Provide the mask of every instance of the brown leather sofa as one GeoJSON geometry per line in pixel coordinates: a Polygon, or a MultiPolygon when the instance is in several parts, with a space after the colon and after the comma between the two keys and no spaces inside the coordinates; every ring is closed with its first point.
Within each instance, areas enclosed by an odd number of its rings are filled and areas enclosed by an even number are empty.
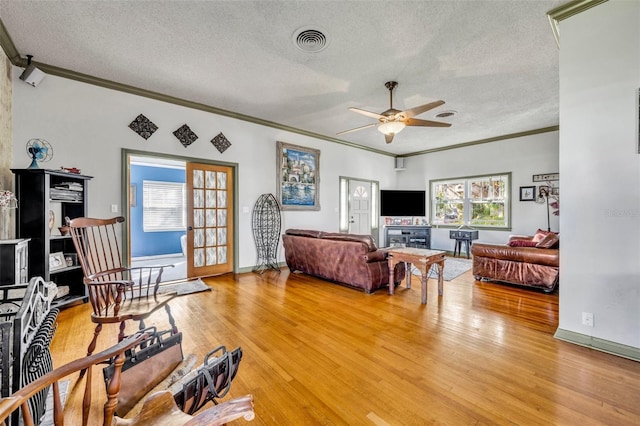
{"type": "MultiPolygon", "coordinates": [[[[386,251],[378,249],[371,235],[362,235],[338,233],[331,233],[314,230],[288,229],[282,236],[286,262],[292,272],[298,271],[338,283],[363,289],[368,294],[389,283],[389,271],[386,251]]],[[[394,275],[395,284],[400,283],[405,275],[405,267],[403,262],[395,266],[394,275]]]]}
{"type": "MultiPolygon", "coordinates": [[[[532,243],[527,246],[515,246],[480,243],[474,243],[471,250],[473,257],[473,274],[476,280],[485,280],[503,282],[541,289],[545,292],[549,293],[554,291],[559,281],[559,251],[556,241],[552,249],[532,243]]],[[[511,245],[514,240],[520,242],[531,241],[533,237],[514,236],[510,238],[511,245]]]]}

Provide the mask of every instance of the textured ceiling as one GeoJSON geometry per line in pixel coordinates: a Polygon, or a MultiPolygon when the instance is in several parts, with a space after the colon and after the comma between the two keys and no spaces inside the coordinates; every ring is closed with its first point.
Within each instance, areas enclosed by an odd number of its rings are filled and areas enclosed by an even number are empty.
{"type": "Polygon", "coordinates": [[[566,0],[388,1],[14,1],[0,0],[0,18],[20,55],[32,54],[37,62],[203,104],[400,155],[558,125],[558,51],[546,13],[566,0]],[[368,124],[374,120],[347,110],[351,106],[379,113],[389,108],[389,95],[383,84],[391,79],[400,83],[394,94],[394,107],[403,110],[442,98],[446,104],[416,117],[453,123],[449,128],[409,127],[397,135],[392,144],[387,144],[375,127],[339,136],[335,133],[368,124]],[[300,26],[321,30],[328,38],[328,46],[319,53],[305,53],[295,46],[291,37],[300,26]],[[456,116],[436,120],[433,115],[446,110],[458,111],[456,116]]]}

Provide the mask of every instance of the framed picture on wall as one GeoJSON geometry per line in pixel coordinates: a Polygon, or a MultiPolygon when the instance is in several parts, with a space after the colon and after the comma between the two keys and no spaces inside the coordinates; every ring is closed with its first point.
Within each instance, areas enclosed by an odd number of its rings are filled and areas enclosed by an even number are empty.
{"type": "Polygon", "coordinates": [[[535,201],[535,197],[536,187],[534,186],[522,186],[524,187],[520,187],[520,201],[535,201]]]}
{"type": "Polygon", "coordinates": [[[319,167],[320,151],[315,149],[293,145],[277,141],[277,148],[276,168],[277,174],[277,199],[282,210],[320,210],[319,197],[319,186],[320,182],[319,167]]]}

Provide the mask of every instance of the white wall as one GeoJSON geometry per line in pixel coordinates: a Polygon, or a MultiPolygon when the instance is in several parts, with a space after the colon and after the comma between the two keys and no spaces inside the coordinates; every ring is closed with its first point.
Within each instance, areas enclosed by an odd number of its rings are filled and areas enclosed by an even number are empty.
{"type": "MultiPolygon", "coordinates": [[[[505,244],[510,234],[533,235],[538,228],[547,229],[547,214],[546,205],[519,201],[519,186],[537,186],[541,184],[532,182],[532,175],[537,174],[558,172],[558,131],[545,133],[428,154],[409,157],[405,161],[406,170],[397,172],[397,186],[401,188],[429,190],[429,180],[508,172],[512,173],[511,205],[512,209],[512,229],[508,231],[494,231],[480,230],[478,241],[505,244]]],[[[449,238],[449,228],[433,228],[432,233],[432,248],[452,251],[454,244],[449,238]]],[[[558,217],[551,215],[551,230],[559,230],[558,217]]],[[[553,183],[560,186],[562,195],[562,181],[553,183]]]]}
{"type": "Polygon", "coordinates": [[[640,157],[638,153],[638,89],[640,85],[640,2],[612,0],[560,22],[560,169],[562,181],[561,244],[560,329],[633,347],[640,348],[640,157]],[[581,325],[581,312],[594,313],[594,327],[581,325]]]}
{"type": "Polygon", "coordinates": [[[262,193],[276,193],[276,141],[280,141],[320,149],[320,212],[283,212],[282,228],[311,228],[338,232],[338,189],[339,175],[380,181],[381,186],[389,186],[395,181],[394,158],[251,123],[52,76],[47,76],[36,89],[17,79],[21,70],[16,68],[13,73],[13,126],[14,144],[12,168],[26,168],[30,162],[24,147],[30,138],[43,138],[50,142],[54,150],[54,157],[50,162],[41,164],[43,168],[57,169],[61,166],[81,168],[82,173],[95,177],[89,184],[89,215],[96,217],[112,217],[111,205],[121,203],[121,152],[122,148],[237,163],[239,172],[239,268],[248,268],[255,265],[257,256],[251,227],[251,213],[242,213],[243,206],[252,211],[255,202],[262,193]],[[160,128],[146,141],[128,128],[128,124],[141,112],[160,128]],[[190,146],[185,149],[171,133],[185,123],[200,137],[190,146]],[[233,145],[221,155],[209,141],[221,131],[233,145]]]}

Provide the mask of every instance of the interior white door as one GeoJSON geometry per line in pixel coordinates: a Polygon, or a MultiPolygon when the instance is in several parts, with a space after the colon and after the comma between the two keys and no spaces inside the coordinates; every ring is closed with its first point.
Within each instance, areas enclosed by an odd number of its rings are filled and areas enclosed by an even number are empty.
{"type": "Polygon", "coordinates": [[[371,194],[372,188],[371,182],[350,179],[348,187],[349,191],[348,216],[349,218],[349,233],[371,235],[371,220],[372,214],[371,210],[372,206],[371,200],[372,198],[371,194]]]}

